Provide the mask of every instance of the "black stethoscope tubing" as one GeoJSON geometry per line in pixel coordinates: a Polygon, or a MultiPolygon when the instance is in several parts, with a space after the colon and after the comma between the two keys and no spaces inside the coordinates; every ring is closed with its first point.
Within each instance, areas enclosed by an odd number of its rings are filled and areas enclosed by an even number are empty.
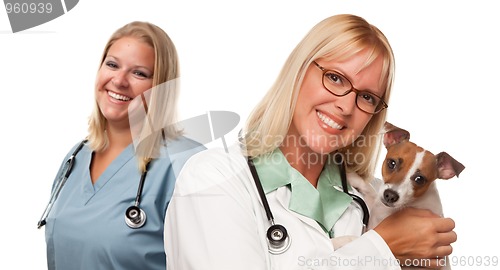
{"type": "Polygon", "coordinates": [[[361,207],[363,214],[362,222],[364,227],[363,232],[365,231],[368,225],[369,219],[369,210],[366,204],[362,198],[355,194],[350,193],[348,190],[346,171],[346,166],[344,161],[341,155],[337,153],[335,155],[335,161],[339,168],[341,179],[341,181],[343,192],[347,194],[352,197],[353,200],[361,207]]]}
{"type": "Polygon", "coordinates": [[[83,147],[87,140],[83,140],[68,159],[65,164],[66,168],[66,170],[63,175],[61,179],[58,181],[57,185],[52,193],[48,203],[42,215],[40,220],[37,225],[38,229],[39,229],[46,224],[46,219],[48,216],[56,200],[57,199],[62,188],[64,186],[72,171],[75,158],[78,153],[83,147]]]}
{"type": "Polygon", "coordinates": [[[125,221],[128,226],[133,229],[142,227],[146,221],[146,215],[144,211],[139,207],[142,195],[143,188],[149,167],[149,161],[146,166],[146,169],[141,175],[140,181],[135,201],[133,206],[131,206],[126,210],[125,215],[125,221]]]}
{"type": "MultiPolygon", "coordinates": [[[[287,231],[285,227],[274,222],[274,217],[271,210],[264,191],[258,174],[251,158],[247,156],[247,162],[261,200],[268,220],[271,224],[266,234],[269,245],[269,252],[273,254],[280,254],[285,252],[289,248],[291,241],[287,231]]],[[[363,213],[362,224],[363,222],[363,233],[366,229],[369,221],[369,210],[366,204],[362,198],[348,191],[345,163],[341,155],[337,153],[335,155],[335,163],[338,165],[341,178],[342,189],[344,193],[348,194],[360,207],[363,213]]]]}
{"type": "Polygon", "coordinates": [[[291,240],[285,227],[279,224],[275,224],[273,215],[269,205],[259,177],[255,167],[252,160],[248,156],[247,161],[256,186],[263,205],[266,213],[267,219],[270,221],[271,225],[268,229],[266,234],[269,245],[269,252],[273,254],[280,254],[286,251],[290,246],[291,240]]]}
{"type": "MultiPolygon", "coordinates": [[[[72,154],[65,163],[66,169],[62,177],[58,182],[51,195],[49,202],[46,207],[37,225],[38,229],[46,225],[46,219],[50,213],[53,206],[72,171],[76,157],[76,156],[83,147],[88,140],[86,139],[80,143],[72,154]]],[[[142,193],[149,165],[149,162],[146,166],[146,170],[141,174],[140,182],[135,200],[134,205],[126,209],[125,218],[126,224],[133,229],[142,227],[144,224],[146,219],[146,215],[144,211],[139,207],[142,196],[142,193]]]]}
{"type": "Polygon", "coordinates": [[[274,224],[274,218],[267,200],[259,177],[255,167],[252,160],[248,156],[248,164],[256,186],[260,197],[263,198],[262,201],[266,214],[268,220],[273,224],[274,224]]]}

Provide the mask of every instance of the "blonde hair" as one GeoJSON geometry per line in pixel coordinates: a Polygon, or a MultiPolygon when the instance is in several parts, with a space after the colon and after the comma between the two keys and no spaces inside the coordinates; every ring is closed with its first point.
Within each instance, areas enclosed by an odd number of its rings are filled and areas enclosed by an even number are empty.
{"type": "MultiPolygon", "coordinates": [[[[173,43],[167,34],[159,27],[151,23],[135,21],[125,25],[114,32],[106,44],[100,61],[99,68],[101,67],[111,46],[118,40],[124,37],[133,37],[151,46],[154,50],[155,55],[154,70],[152,81],[153,90],[161,85],[169,81],[176,80],[179,76],[179,68],[177,51],[173,43]]],[[[151,91],[147,113],[147,119],[154,119],[163,118],[168,123],[175,123],[177,116],[177,111],[178,89],[175,87],[171,87],[166,91],[151,91]]],[[[176,139],[181,133],[175,125],[171,124],[159,130],[154,131],[151,135],[142,142],[143,149],[138,157],[140,170],[145,171],[147,165],[152,158],[162,142],[162,139],[176,139]]],[[[94,101],[94,108],[89,120],[89,125],[88,129],[89,133],[88,138],[91,149],[95,151],[103,151],[109,146],[109,140],[106,134],[106,127],[107,121],[101,112],[97,101],[94,101]]],[[[145,129],[150,127],[145,124],[145,129]]]]}
{"type": "MultiPolygon", "coordinates": [[[[383,100],[388,103],[394,78],[395,62],[391,46],[383,33],[376,27],[370,24],[364,19],[355,15],[343,14],[330,17],[325,19],[312,28],[292,52],[286,61],[276,81],[264,97],[251,113],[247,121],[241,138],[248,156],[253,157],[269,153],[281,145],[289,129],[300,89],[307,69],[313,61],[319,59],[343,61],[362,51],[369,51],[368,57],[365,61],[365,68],[378,57],[382,57],[383,61],[382,74],[380,80],[380,88],[385,89],[383,100]]],[[[380,149],[380,138],[379,133],[385,121],[386,115],[386,110],[373,116],[361,134],[354,143],[338,150],[342,153],[351,153],[345,156],[349,172],[355,172],[365,179],[372,177],[380,149]],[[367,162],[357,163],[348,157],[354,157],[356,153],[361,153],[367,162]],[[358,139],[376,139],[376,142],[358,143],[358,139]]]]}

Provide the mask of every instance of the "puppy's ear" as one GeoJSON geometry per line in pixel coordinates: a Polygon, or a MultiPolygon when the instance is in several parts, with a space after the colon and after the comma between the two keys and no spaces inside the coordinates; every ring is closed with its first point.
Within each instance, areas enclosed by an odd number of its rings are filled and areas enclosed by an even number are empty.
{"type": "Polygon", "coordinates": [[[392,145],[399,143],[403,141],[408,141],[410,138],[410,133],[407,131],[403,129],[397,127],[388,122],[385,122],[384,127],[385,132],[383,140],[383,142],[386,148],[392,145]]]}
{"type": "Polygon", "coordinates": [[[456,160],[448,154],[446,152],[442,152],[436,155],[436,157],[438,174],[438,178],[441,179],[449,179],[455,176],[456,174],[457,178],[461,172],[465,169],[465,166],[456,160]]]}

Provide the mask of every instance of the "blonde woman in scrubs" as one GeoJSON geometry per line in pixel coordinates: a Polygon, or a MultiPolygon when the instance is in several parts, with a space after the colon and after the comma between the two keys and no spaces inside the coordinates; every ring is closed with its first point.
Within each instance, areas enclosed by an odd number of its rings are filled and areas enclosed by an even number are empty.
{"type": "MultiPolygon", "coordinates": [[[[181,131],[174,125],[178,92],[174,84],[179,75],[177,54],[174,45],[166,33],[158,26],[145,22],[132,22],[118,29],[111,37],[106,45],[101,59],[95,85],[95,107],[90,119],[87,141],[75,156],[71,174],[62,188],[46,220],[46,236],[48,269],[104,269],[157,270],[166,268],[163,231],[165,213],[171,197],[177,173],[191,155],[203,149],[201,145],[181,136],[181,131]],[[139,206],[146,215],[144,224],[135,228],[129,227],[125,220],[125,211],[134,204],[139,187],[140,179],[144,174],[145,178],[139,206]],[[138,124],[131,127],[133,111],[138,124]],[[133,103],[136,111],[131,110],[133,103]]],[[[54,183],[55,188],[65,170],[63,164],[54,183]]],[[[64,161],[75,151],[76,145],[69,152],[64,161]]]]}

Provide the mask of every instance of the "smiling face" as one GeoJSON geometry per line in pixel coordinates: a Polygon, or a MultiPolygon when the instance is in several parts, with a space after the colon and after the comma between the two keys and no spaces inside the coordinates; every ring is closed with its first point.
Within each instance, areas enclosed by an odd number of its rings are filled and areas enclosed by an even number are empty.
{"type": "Polygon", "coordinates": [[[128,126],[128,106],[132,99],[141,94],[152,87],[152,80],[154,71],[155,55],[154,50],[150,45],[132,37],[124,37],[115,41],[109,49],[103,62],[98,72],[96,80],[96,100],[102,114],[107,119],[108,125],[120,125],[128,126]]]}
{"type": "MultiPolygon", "coordinates": [[[[306,147],[307,151],[322,154],[327,154],[351,144],[361,133],[372,117],[372,115],[362,111],[356,106],[355,101],[357,94],[353,92],[341,97],[335,96],[325,89],[322,83],[323,72],[312,63],[307,70],[301,87],[288,135],[300,138],[300,145],[306,147]]],[[[377,58],[368,66],[363,68],[368,55],[367,52],[362,51],[345,61],[326,61],[322,59],[315,61],[321,66],[329,70],[336,70],[350,80],[354,88],[363,91],[368,91],[382,97],[385,89],[380,88],[380,81],[382,69],[382,58],[377,58]]]]}

